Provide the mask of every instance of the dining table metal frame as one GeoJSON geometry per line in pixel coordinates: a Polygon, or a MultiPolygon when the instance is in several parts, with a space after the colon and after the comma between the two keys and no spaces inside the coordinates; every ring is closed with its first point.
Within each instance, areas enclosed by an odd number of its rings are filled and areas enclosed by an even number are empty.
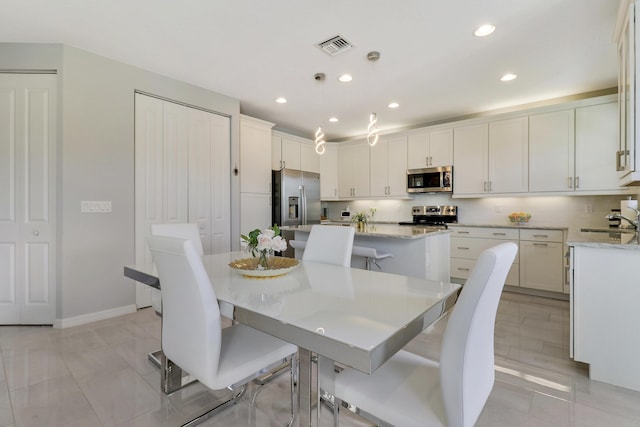
{"type": "MultiPolygon", "coordinates": [[[[234,306],[234,320],[298,346],[299,426],[318,426],[320,414],[320,380],[316,381],[316,390],[312,386],[312,378],[319,365],[332,366],[336,362],[370,374],[422,332],[445,314],[456,302],[461,286],[456,284],[305,261],[295,270],[282,277],[263,279],[248,278],[228,266],[229,262],[247,255],[241,252],[204,256],[203,261],[218,299],[234,306]],[[314,353],[322,363],[313,363],[314,353]],[[262,304],[266,299],[271,305],[262,304]]],[[[176,365],[160,354],[162,392],[169,394],[179,389],[192,380],[176,365]]],[[[133,265],[124,267],[124,276],[159,290],[160,282],[152,265],[133,265]]]]}

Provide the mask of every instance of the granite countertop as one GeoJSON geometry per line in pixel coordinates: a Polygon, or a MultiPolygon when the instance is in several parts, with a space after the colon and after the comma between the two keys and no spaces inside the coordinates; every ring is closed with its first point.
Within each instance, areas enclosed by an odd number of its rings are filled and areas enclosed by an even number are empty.
{"type": "MultiPolygon", "coordinates": [[[[402,226],[389,224],[375,223],[367,226],[364,231],[360,231],[356,230],[356,236],[365,236],[387,238],[414,239],[427,237],[431,235],[450,233],[450,230],[444,229],[440,227],[412,226],[402,226]]],[[[301,225],[299,226],[287,226],[279,227],[283,230],[309,232],[311,231],[312,225],[301,225]]],[[[328,225],[336,225],[356,227],[346,222],[342,223],[322,223],[328,225]]]]}
{"type": "Polygon", "coordinates": [[[567,245],[574,246],[604,248],[614,248],[621,249],[640,250],[640,241],[637,233],[632,229],[591,229],[585,228],[579,233],[575,233],[570,236],[567,245]]]}
{"type": "Polygon", "coordinates": [[[536,225],[528,223],[518,224],[511,223],[507,223],[502,225],[494,224],[481,224],[459,223],[454,224],[450,224],[450,226],[467,227],[472,227],[495,228],[503,228],[526,229],[540,229],[557,230],[561,230],[565,231],[568,230],[568,227],[564,227],[543,225],[536,225]]]}

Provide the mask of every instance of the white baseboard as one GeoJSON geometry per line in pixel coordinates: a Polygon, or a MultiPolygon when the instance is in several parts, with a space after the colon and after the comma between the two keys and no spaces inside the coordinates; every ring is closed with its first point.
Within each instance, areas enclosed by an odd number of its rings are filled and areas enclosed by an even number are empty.
{"type": "Polygon", "coordinates": [[[63,319],[56,319],[54,322],[53,327],[57,329],[62,329],[86,324],[123,315],[136,312],[136,304],[128,305],[111,309],[63,319]]]}

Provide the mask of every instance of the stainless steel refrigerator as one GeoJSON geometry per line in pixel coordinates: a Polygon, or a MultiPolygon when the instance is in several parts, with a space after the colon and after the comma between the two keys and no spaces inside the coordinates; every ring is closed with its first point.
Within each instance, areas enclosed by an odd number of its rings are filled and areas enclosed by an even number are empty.
{"type": "MultiPolygon", "coordinates": [[[[278,171],[272,171],[272,222],[280,226],[290,226],[312,224],[319,224],[321,213],[320,190],[320,175],[316,173],[297,170],[285,169],[278,171]]],[[[283,231],[283,237],[288,241],[293,239],[293,231],[283,231]]],[[[293,249],[289,248],[281,255],[291,257],[295,254],[293,249]]]]}

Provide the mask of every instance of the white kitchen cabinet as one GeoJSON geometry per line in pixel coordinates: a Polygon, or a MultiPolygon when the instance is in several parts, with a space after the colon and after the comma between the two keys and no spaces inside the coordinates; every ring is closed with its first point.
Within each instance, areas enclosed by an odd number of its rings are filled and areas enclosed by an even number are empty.
{"type": "Polygon", "coordinates": [[[620,4],[619,16],[614,34],[618,49],[618,90],[619,112],[619,142],[616,154],[617,170],[621,185],[640,185],[640,153],[637,148],[636,133],[639,126],[635,112],[638,108],[640,93],[637,93],[636,89],[640,76],[637,72],[637,62],[640,57],[635,50],[640,42],[640,31],[637,30],[635,21],[636,13],[636,0],[622,0],[620,4]]]}
{"type": "Polygon", "coordinates": [[[241,213],[240,218],[241,230],[241,234],[246,234],[257,228],[262,229],[266,228],[272,225],[272,211],[271,194],[262,193],[241,193],[241,213]]]}
{"type": "Polygon", "coordinates": [[[473,125],[458,127],[454,128],[454,177],[453,182],[455,195],[481,194],[487,192],[488,168],[488,124],[483,123],[473,125]]]}
{"type": "Polygon", "coordinates": [[[618,175],[616,168],[615,152],[619,143],[618,112],[618,102],[613,102],[576,108],[575,113],[575,170],[574,185],[576,191],[603,191],[620,189],[618,175]]]}
{"type": "Polygon", "coordinates": [[[254,193],[271,193],[271,144],[272,140],[271,133],[271,129],[274,124],[261,120],[241,115],[240,120],[240,184],[241,192],[254,193]]]}
{"type": "Polygon", "coordinates": [[[570,355],[577,361],[589,364],[589,378],[640,392],[640,340],[638,330],[640,323],[640,311],[637,306],[640,299],[640,286],[638,286],[638,265],[640,254],[636,246],[620,247],[603,245],[575,244],[570,246],[570,286],[571,290],[570,309],[570,355]]]}
{"type": "Polygon", "coordinates": [[[408,135],[407,148],[407,168],[412,169],[440,166],[448,166],[453,164],[453,128],[441,129],[421,132],[408,135]]]}
{"type": "Polygon", "coordinates": [[[489,143],[487,188],[489,193],[518,193],[527,192],[528,188],[528,117],[520,117],[489,122],[489,143]]]}
{"type": "MultiPolygon", "coordinates": [[[[451,275],[452,279],[466,280],[482,251],[505,242],[511,242],[519,244],[519,230],[514,228],[482,227],[467,227],[449,226],[451,233],[451,275]]],[[[520,286],[519,267],[519,255],[518,253],[508,273],[505,283],[512,286],[520,286]]]]}
{"type": "Polygon", "coordinates": [[[368,197],[370,193],[369,186],[369,145],[364,141],[343,143],[338,146],[338,172],[339,194],[340,198],[359,198],[368,197]]]}
{"type": "Polygon", "coordinates": [[[287,169],[302,170],[310,172],[320,173],[320,155],[315,152],[315,146],[313,141],[295,136],[276,131],[272,133],[271,154],[271,169],[276,170],[287,169]]]}
{"type": "Polygon", "coordinates": [[[406,136],[399,136],[397,137],[384,137],[373,147],[369,148],[370,160],[370,196],[379,197],[391,197],[406,196],[407,142],[406,136]]]}
{"type": "Polygon", "coordinates": [[[521,229],[520,234],[520,287],[563,293],[564,289],[564,233],[560,230],[534,229],[521,229]]]}
{"type": "Polygon", "coordinates": [[[271,176],[272,128],[273,124],[246,116],[241,116],[240,121],[240,181],[241,185],[240,202],[240,232],[244,234],[256,228],[262,228],[272,225],[271,198],[271,176]]]}
{"type": "Polygon", "coordinates": [[[573,191],[574,187],[574,109],[529,115],[529,192],[560,192],[573,191]]]}
{"type": "Polygon", "coordinates": [[[461,127],[455,127],[454,132],[454,194],[459,195],[474,195],[520,193],[527,191],[528,148],[527,121],[526,116],[512,119],[500,120],[461,127]]]}
{"type": "Polygon", "coordinates": [[[336,144],[327,143],[325,146],[325,152],[320,158],[320,177],[321,199],[324,200],[332,200],[338,198],[338,148],[336,144]]]}

